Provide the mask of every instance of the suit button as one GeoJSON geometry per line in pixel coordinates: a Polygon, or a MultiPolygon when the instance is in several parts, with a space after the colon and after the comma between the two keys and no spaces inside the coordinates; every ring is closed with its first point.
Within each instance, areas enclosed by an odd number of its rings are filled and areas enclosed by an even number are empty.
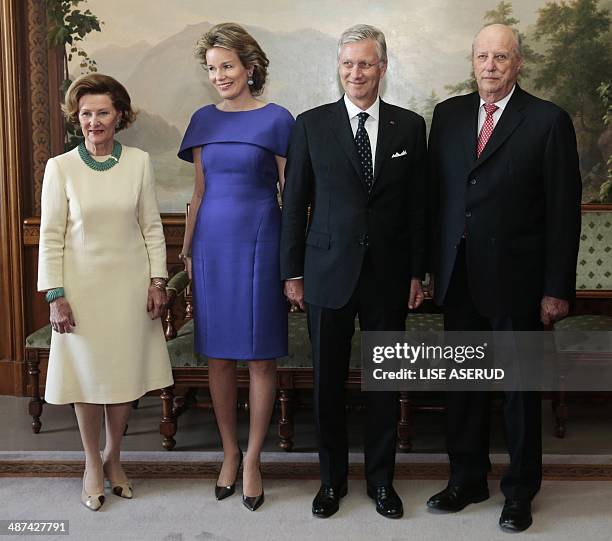
{"type": "Polygon", "coordinates": [[[466,219],[467,218],[470,218],[472,215],[471,211],[467,211],[465,214],[466,219]]]}
{"type": "Polygon", "coordinates": [[[474,178],[473,178],[468,182],[472,185],[475,185],[477,182],[478,181],[474,178]]]}

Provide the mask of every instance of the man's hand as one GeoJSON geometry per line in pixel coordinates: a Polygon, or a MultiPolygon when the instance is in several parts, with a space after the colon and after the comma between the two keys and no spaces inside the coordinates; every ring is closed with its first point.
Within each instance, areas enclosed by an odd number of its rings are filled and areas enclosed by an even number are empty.
{"type": "Polygon", "coordinates": [[[417,309],[423,303],[424,299],[424,295],[420,278],[411,278],[410,291],[408,303],[408,308],[412,310],[417,309]]]}
{"type": "Polygon", "coordinates": [[[151,319],[153,320],[162,316],[166,307],[167,302],[167,298],[165,290],[160,289],[152,285],[148,288],[147,311],[151,319]]]}
{"type": "Polygon", "coordinates": [[[53,330],[61,334],[73,332],[73,328],[77,326],[69,303],[64,297],[61,297],[50,303],[50,321],[53,330]]]}
{"type": "Polygon", "coordinates": [[[304,308],[304,282],[303,278],[299,278],[301,279],[285,280],[284,287],[284,293],[287,298],[292,305],[299,307],[303,312],[304,308]]]}
{"type": "Polygon", "coordinates": [[[543,296],[541,303],[541,313],[540,317],[541,321],[544,325],[549,325],[568,315],[569,309],[569,301],[548,296],[543,296]]]}

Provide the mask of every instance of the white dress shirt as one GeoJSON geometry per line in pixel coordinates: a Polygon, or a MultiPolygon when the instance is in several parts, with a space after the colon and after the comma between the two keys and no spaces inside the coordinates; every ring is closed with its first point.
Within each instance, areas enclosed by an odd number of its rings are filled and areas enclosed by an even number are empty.
{"type": "Polygon", "coordinates": [[[344,96],[344,102],[347,110],[354,138],[358,128],[359,120],[358,116],[360,112],[365,112],[369,114],[364,126],[368,135],[371,147],[372,163],[373,171],[375,166],[376,149],[377,141],[379,120],[380,116],[379,112],[380,108],[380,99],[378,96],[375,101],[368,109],[364,111],[350,101],[346,94],[344,96]]]}
{"type": "MultiPolygon", "coordinates": [[[[498,108],[493,114],[493,127],[495,127],[501,116],[515,89],[516,85],[514,85],[508,95],[499,101],[494,103],[498,108]]],[[[478,124],[476,137],[478,138],[481,130],[486,118],[486,112],[483,106],[486,102],[480,97],[480,104],[478,114],[478,124]]]]}

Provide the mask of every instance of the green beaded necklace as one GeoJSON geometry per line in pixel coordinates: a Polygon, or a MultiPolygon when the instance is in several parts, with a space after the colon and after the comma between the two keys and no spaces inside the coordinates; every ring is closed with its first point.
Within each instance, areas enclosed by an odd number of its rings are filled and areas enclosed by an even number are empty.
{"type": "Polygon", "coordinates": [[[97,161],[91,156],[86,148],[84,142],[81,142],[78,147],[78,153],[85,164],[90,168],[96,171],[105,171],[110,169],[118,163],[122,153],[122,144],[115,140],[111,155],[108,159],[102,162],[97,161]]]}

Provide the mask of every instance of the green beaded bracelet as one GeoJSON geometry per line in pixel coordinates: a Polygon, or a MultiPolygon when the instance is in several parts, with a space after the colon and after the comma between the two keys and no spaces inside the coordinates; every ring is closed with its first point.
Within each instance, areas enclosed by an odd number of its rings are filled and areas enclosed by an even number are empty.
{"type": "Polygon", "coordinates": [[[47,303],[50,303],[61,297],[65,296],[64,288],[63,287],[59,287],[50,290],[46,292],[45,299],[47,303]]]}

